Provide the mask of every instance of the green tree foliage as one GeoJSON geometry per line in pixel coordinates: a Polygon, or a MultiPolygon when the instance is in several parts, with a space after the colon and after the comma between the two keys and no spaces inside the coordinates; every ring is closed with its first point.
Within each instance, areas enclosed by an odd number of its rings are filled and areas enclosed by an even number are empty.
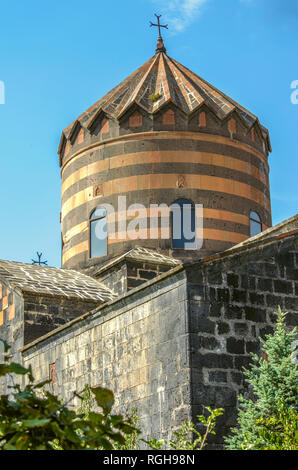
{"type": "MultiPolygon", "coordinates": [[[[132,432],[124,436],[124,443],[118,442],[114,442],[114,450],[139,450],[139,439],[140,429],[137,427],[138,417],[136,414],[136,409],[132,408],[130,412],[130,415],[127,420],[133,428],[132,432]]],[[[89,419],[90,414],[96,406],[96,402],[92,393],[92,390],[87,383],[85,386],[84,392],[81,394],[82,400],[80,408],[78,409],[78,413],[81,413],[85,419],[89,419]]]]}
{"type": "Polygon", "coordinates": [[[298,378],[298,368],[293,357],[296,350],[295,341],[297,332],[296,327],[288,332],[285,325],[286,314],[279,308],[277,314],[277,319],[274,334],[266,336],[265,340],[261,340],[263,352],[262,358],[253,353],[252,358],[254,363],[250,370],[243,370],[253,395],[251,399],[244,398],[241,394],[239,398],[240,407],[238,413],[238,426],[232,429],[232,434],[225,439],[227,449],[234,450],[258,450],[275,449],[292,450],[298,448],[297,439],[297,428],[298,396],[297,392],[298,378]]]}
{"type": "MultiPolygon", "coordinates": [[[[208,417],[201,415],[197,416],[198,421],[197,424],[202,424],[205,429],[203,436],[196,428],[195,424],[189,421],[185,421],[179,430],[173,432],[173,439],[168,442],[154,438],[149,441],[140,438],[141,430],[138,425],[138,417],[136,413],[136,409],[131,409],[129,418],[128,418],[134,429],[132,433],[125,435],[125,443],[115,443],[115,450],[140,450],[140,441],[146,443],[150,449],[155,450],[169,449],[172,450],[201,450],[205,447],[208,435],[215,434],[214,430],[216,423],[216,418],[224,413],[222,408],[212,410],[210,407],[205,407],[209,414],[208,417]]],[[[96,404],[89,385],[86,385],[83,393],[81,406],[78,412],[83,414],[88,420],[89,415],[96,404]]]]}
{"type": "MultiPolygon", "coordinates": [[[[99,387],[89,388],[96,405],[103,411],[96,412],[89,409],[80,414],[68,409],[67,404],[65,404],[50,392],[43,389],[50,381],[34,384],[31,368],[26,369],[21,364],[9,363],[6,358],[4,363],[0,365],[0,378],[10,374],[13,379],[14,374],[24,376],[29,383],[22,389],[18,383],[10,386],[11,394],[0,396],[0,450],[36,450],[59,449],[67,450],[100,449],[112,450],[118,445],[125,445],[126,437],[136,431],[129,420],[125,420],[122,416],[110,414],[115,400],[113,394],[110,390],[99,387]]],[[[4,342],[6,354],[9,348],[4,342]]],[[[79,398],[84,399],[80,395],[75,393],[79,398]]]]}
{"type": "Polygon", "coordinates": [[[196,424],[201,424],[206,429],[203,435],[196,428],[195,424],[190,421],[185,421],[179,430],[173,432],[173,437],[168,444],[162,440],[153,439],[150,441],[145,441],[150,449],[157,450],[165,448],[172,450],[203,450],[203,449],[207,443],[207,437],[211,434],[215,434],[214,430],[216,423],[216,418],[224,413],[222,408],[212,410],[210,407],[205,407],[209,413],[208,417],[201,415],[197,415],[198,423],[196,424]]]}

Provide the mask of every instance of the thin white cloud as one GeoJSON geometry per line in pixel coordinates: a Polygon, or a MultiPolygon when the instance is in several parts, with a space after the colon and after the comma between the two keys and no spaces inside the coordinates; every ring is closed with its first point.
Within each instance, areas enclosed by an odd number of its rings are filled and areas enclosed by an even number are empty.
{"type": "Polygon", "coordinates": [[[158,6],[163,15],[164,19],[169,25],[172,30],[176,32],[181,32],[185,30],[198,16],[201,12],[203,5],[207,3],[208,0],[153,0],[158,6]]]}

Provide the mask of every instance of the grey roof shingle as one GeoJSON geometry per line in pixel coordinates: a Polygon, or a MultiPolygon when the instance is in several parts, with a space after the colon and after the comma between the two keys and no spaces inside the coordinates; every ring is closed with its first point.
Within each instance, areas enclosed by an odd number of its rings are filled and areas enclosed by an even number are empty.
{"type": "Polygon", "coordinates": [[[42,295],[47,295],[59,297],[74,298],[84,301],[105,302],[115,299],[115,296],[111,290],[90,277],[77,271],[45,266],[34,265],[4,260],[0,260],[0,279],[9,283],[12,288],[18,288],[23,292],[42,295]]]}

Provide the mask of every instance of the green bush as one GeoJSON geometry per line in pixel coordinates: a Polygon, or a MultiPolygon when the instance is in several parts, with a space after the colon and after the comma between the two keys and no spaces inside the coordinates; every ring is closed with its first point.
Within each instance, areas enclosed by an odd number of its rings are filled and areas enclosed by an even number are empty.
{"type": "MultiPolygon", "coordinates": [[[[11,386],[11,395],[0,395],[0,450],[45,450],[54,449],[61,450],[102,449],[111,450],[120,445],[125,445],[127,437],[136,431],[131,422],[118,415],[112,415],[111,411],[114,403],[114,397],[112,391],[99,387],[89,388],[90,395],[102,412],[95,412],[90,409],[77,413],[69,409],[66,404],[44,388],[48,381],[34,385],[31,368],[26,369],[22,365],[14,363],[9,364],[6,358],[4,363],[0,365],[0,376],[13,375],[22,375],[28,379],[28,384],[22,389],[18,383],[11,386]]],[[[9,349],[8,345],[4,342],[6,354],[9,349]]],[[[83,400],[83,397],[76,393],[74,395],[83,400]]]]}
{"type": "Polygon", "coordinates": [[[195,424],[190,421],[185,421],[179,430],[173,432],[173,437],[168,444],[163,440],[158,440],[155,438],[150,441],[145,441],[150,449],[157,450],[166,448],[172,450],[203,450],[207,443],[207,437],[211,434],[215,434],[214,430],[216,423],[216,418],[223,414],[223,409],[212,409],[209,407],[205,407],[209,413],[208,417],[201,415],[197,415],[198,424],[202,424],[205,429],[205,431],[203,435],[197,430],[195,424]]]}

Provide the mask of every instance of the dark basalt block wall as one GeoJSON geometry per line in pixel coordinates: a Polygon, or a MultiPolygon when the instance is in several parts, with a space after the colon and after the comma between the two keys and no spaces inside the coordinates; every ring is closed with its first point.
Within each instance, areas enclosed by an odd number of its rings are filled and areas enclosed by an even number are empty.
{"type": "Polygon", "coordinates": [[[61,297],[55,297],[30,294],[24,294],[24,344],[27,344],[78,317],[87,312],[92,310],[98,306],[98,303],[94,301],[80,301],[77,299],[69,299],[61,297]]]}
{"type": "MultiPolygon", "coordinates": [[[[171,105],[153,116],[134,108],[118,122],[101,114],[96,128],[89,130],[78,124],[78,132],[72,140],[66,140],[61,152],[62,176],[62,211],[61,215],[63,247],[62,265],[68,268],[80,268],[102,263],[133,248],[136,244],[155,249],[165,254],[171,254],[184,260],[198,258],[227,249],[249,237],[249,217],[251,209],[260,215],[264,229],[271,225],[268,155],[268,149],[261,133],[257,131],[248,134],[236,112],[229,120],[217,120],[207,108],[188,117],[171,105]],[[186,198],[197,204],[204,204],[204,246],[199,252],[172,249],[171,239],[161,238],[150,240],[147,231],[137,240],[130,240],[129,235],[120,237],[121,231],[118,227],[118,195],[127,196],[127,206],[140,202],[148,209],[151,204],[165,204],[169,206],[180,198],[186,198]],[[108,256],[89,259],[89,218],[92,211],[102,203],[112,204],[116,212],[116,239],[108,238],[108,256]]],[[[150,215],[147,209],[146,222],[150,228],[150,215]]]]}
{"type": "Polygon", "coordinates": [[[248,368],[251,361],[250,353],[260,354],[260,339],[272,333],[276,318],[274,313],[279,307],[288,312],[286,320],[289,327],[298,326],[298,243],[297,235],[280,241],[275,241],[205,265],[187,268],[190,332],[190,357],[193,419],[204,410],[202,406],[225,407],[225,414],[218,419],[217,438],[211,437],[210,444],[216,447],[221,443],[221,437],[228,434],[230,426],[236,425],[237,396],[241,393],[246,393],[247,389],[243,374],[243,367],[248,368]]]}

